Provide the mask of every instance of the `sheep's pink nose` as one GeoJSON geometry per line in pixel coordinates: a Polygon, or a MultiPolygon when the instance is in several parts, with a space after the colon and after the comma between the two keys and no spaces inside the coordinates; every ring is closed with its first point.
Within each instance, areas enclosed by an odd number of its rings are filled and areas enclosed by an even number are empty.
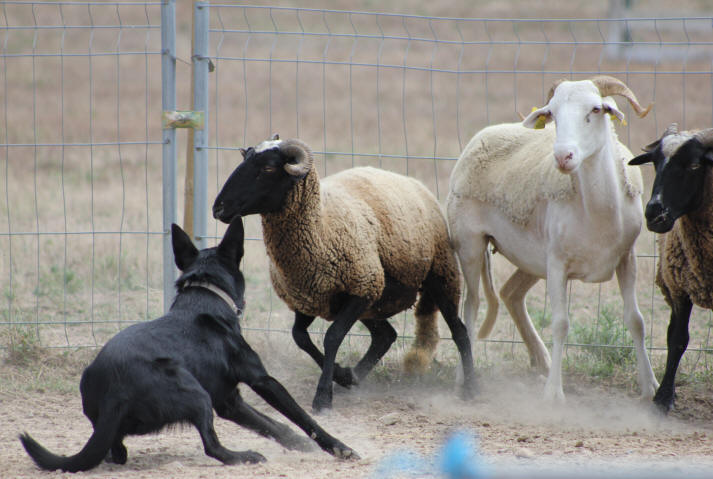
{"type": "Polygon", "coordinates": [[[574,149],[570,145],[564,144],[555,144],[553,151],[557,166],[561,170],[567,170],[571,168],[571,162],[574,156],[574,149]]]}
{"type": "Polygon", "coordinates": [[[573,152],[562,152],[554,156],[560,169],[567,169],[568,163],[572,160],[573,156],[573,152]]]}

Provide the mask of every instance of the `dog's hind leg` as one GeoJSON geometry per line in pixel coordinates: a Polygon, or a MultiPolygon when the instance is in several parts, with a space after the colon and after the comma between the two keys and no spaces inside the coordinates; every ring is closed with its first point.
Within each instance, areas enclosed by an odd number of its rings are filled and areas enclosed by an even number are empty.
{"type": "Polygon", "coordinates": [[[128,456],[127,450],[123,442],[123,437],[116,437],[114,443],[111,448],[110,452],[107,456],[105,460],[108,462],[117,464],[122,465],[126,463],[128,456]]]}
{"type": "Polygon", "coordinates": [[[289,449],[307,452],[314,450],[314,444],[305,437],[297,434],[285,424],[278,422],[254,409],[243,400],[236,387],[230,394],[223,403],[214,405],[216,411],[220,417],[230,420],[263,436],[274,439],[283,446],[289,449]]]}
{"type": "Polygon", "coordinates": [[[285,388],[275,379],[268,375],[259,357],[242,337],[239,337],[239,363],[235,365],[239,381],[245,383],[250,387],[269,404],[299,427],[325,451],[339,458],[359,459],[358,454],[340,441],[330,435],[318,425],[316,421],[296,402],[285,388]]]}

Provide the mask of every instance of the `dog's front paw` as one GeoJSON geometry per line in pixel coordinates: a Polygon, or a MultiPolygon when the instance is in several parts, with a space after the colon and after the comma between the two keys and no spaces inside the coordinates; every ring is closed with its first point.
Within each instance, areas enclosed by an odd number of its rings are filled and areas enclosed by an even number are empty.
{"type": "Polygon", "coordinates": [[[335,457],[342,459],[349,460],[357,460],[361,459],[357,452],[337,440],[337,445],[334,446],[332,450],[335,457]]]}
{"type": "Polygon", "coordinates": [[[290,436],[285,438],[280,441],[281,444],[288,449],[292,450],[296,450],[302,452],[311,452],[316,450],[315,444],[310,440],[306,437],[295,434],[291,434],[290,436]]]}

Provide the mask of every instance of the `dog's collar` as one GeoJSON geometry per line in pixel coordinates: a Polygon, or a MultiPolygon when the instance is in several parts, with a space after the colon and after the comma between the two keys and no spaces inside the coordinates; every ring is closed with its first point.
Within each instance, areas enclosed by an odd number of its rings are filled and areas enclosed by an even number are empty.
{"type": "Polygon", "coordinates": [[[242,311],[237,305],[230,295],[220,288],[213,284],[207,282],[201,281],[188,281],[183,285],[183,289],[190,287],[198,287],[206,289],[217,295],[219,297],[230,306],[233,311],[237,316],[241,315],[242,311]]]}

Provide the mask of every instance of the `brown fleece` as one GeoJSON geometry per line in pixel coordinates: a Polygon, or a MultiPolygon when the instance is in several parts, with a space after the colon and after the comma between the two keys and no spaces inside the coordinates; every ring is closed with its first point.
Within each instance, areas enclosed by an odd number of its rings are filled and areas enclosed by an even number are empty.
{"type": "MultiPolygon", "coordinates": [[[[333,299],[344,293],[365,298],[372,302],[382,297],[386,274],[413,290],[412,296],[388,305],[389,316],[412,306],[418,290],[429,272],[438,276],[445,285],[451,299],[457,306],[461,292],[456,259],[450,244],[445,220],[435,196],[417,180],[383,170],[367,167],[347,170],[320,181],[314,168],[288,193],[284,208],[280,212],[261,215],[265,244],[271,263],[271,277],[276,293],[293,310],[330,320],[334,317],[333,299]]],[[[413,348],[427,350],[425,358],[415,362],[427,364],[431,360],[438,338],[435,309],[432,304],[417,308],[417,337],[413,348]]],[[[361,318],[379,318],[384,316],[383,309],[369,308],[361,318]]],[[[413,369],[424,369],[424,364],[413,369]]]]}
{"type": "Polygon", "coordinates": [[[656,280],[668,304],[672,305],[678,297],[688,295],[693,303],[704,308],[713,309],[713,168],[707,167],[702,206],[697,210],[677,219],[671,231],[658,236],[658,243],[660,254],[656,280]]]}

